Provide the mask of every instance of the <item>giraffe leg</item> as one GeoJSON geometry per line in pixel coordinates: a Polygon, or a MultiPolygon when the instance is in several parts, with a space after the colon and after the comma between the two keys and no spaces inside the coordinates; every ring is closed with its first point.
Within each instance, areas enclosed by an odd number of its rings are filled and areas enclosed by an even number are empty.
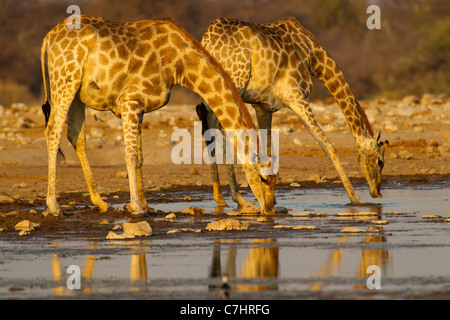
{"type": "MultiPolygon", "coordinates": [[[[234,168],[234,164],[228,164],[227,162],[226,166],[229,179],[231,196],[233,201],[238,204],[238,207],[243,207],[247,202],[242,196],[239,191],[239,187],[237,181],[234,168]]],[[[219,127],[222,133],[223,139],[223,150],[225,156],[226,152],[227,138],[222,126],[221,126],[219,121],[216,117],[212,110],[209,110],[209,112],[208,116],[210,117],[214,117],[216,120],[216,127],[219,127]]]]}
{"type": "MultiPolygon", "coordinates": [[[[221,189],[219,176],[217,163],[213,161],[210,165],[212,181],[213,181],[213,197],[217,204],[224,207],[228,205],[224,199],[223,194],[221,189]]],[[[197,114],[202,123],[202,133],[204,139],[204,134],[207,129],[208,131],[210,121],[212,123],[213,127],[217,127],[218,121],[214,114],[210,109],[206,107],[206,104],[200,103],[196,108],[197,114]]],[[[208,145],[213,141],[205,141],[206,146],[210,146],[208,145]]],[[[215,156],[215,150],[214,148],[212,156],[215,156]]]]}
{"type": "Polygon", "coordinates": [[[211,170],[211,175],[213,182],[213,196],[218,206],[226,207],[227,205],[226,201],[224,199],[220,184],[220,180],[219,176],[217,163],[213,162],[210,166],[211,170]]]}
{"type": "MultiPolygon", "coordinates": [[[[139,216],[144,215],[144,210],[140,202],[140,198],[138,188],[138,175],[137,171],[138,167],[139,148],[140,144],[138,141],[140,136],[139,131],[140,127],[139,125],[141,114],[141,112],[137,102],[133,101],[126,101],[117,103],[122,105],[119,107],[123,110],[122,115],[123,130],[125,146],[125,157],[129,181],[130,197],[130,203],[126,207],[129,212],[133,215],[139,216]]],[[[142,182],[142,174],[140,178],[142,182]]]]}
{"type": "MultiPolygon", "coordinates": [[[[266,152],[267,152],[266,156],[270,157],[272,153],[271,146],[272,148],[272,138],[271,134],[272,124],[272,117],[273,113],[267,110],[270,108],[263,106],[265,105],[257,104],[252,104],[256,112],[256,116],[261,140],[261,135],[262,131],[260,130],[266,130],[267,134],[266,136],[267,138],[267,142],[266,146],[267,146],[266,152]]],[[[276,199],[274,194],[274,206],[276,203],[276,199]]]]}
{"type": "Polygon", "coordinates": [[[331,143],[317,124],[315,120],[312,112],[306,99],[300,94],[290,101],[289,106],[297,115],[305,127],[313,136],[325,152],[332,162],[352,203],[357,204],[361,203],[359,196],[356,193],[341,164],[337,156],[336,150],[332,143],[331,143]]]}
{"type": "Polygon", "coordinates": [[[85,131],[85,106],[78,97],[75,97],[68,111],[68,131],[67,136],[69,140],[76,152],[82,167],[83,171],[89,191],[91,200],[93,204],[98,206],[101,212],[106,212],[108,209],[108,204],[102,200],[98,192],[87,157],[85,131]]]}
{"type": "MultiPolygon", "coordinates": [[[[48,160],[48,182],[46,203],[48,207],[48,212],[55,216],[61,215],[61,211],[56,199],[56,170],[57,154],[65,121],[67,113],[74,95],[59,103],[58,104],[54,103],[45,131],[45,136],[47,144],[48,160]]],[[[54,97],[53,101],[58,101],[62,100],[54,97]]]]}
{"type": "Polygon", "coordinates": [[[142,144],[142,127],[143,115],[142,113],[139,117],[138,130],[138,136],[137,140],[138,146],[138,152],[137,175],[137,183],[139,198],[141,205],[146,212],[150,212],[154,210],[149,207],[148,208],[147,200],[145,196],[143,181],[142,170],[143,161],[142,144]]]}

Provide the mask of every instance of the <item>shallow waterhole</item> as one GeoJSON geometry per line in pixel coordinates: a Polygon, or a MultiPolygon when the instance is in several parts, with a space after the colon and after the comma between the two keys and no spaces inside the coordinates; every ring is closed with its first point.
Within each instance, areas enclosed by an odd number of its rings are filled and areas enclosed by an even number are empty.
{"type": "MultiPolygon", "coordinates": [[[[276,194],[278,205],[288,208],[288,213],[277,215],[269,222],[256,222],[256,216],[236,217],[249,223],[249,231],[181,233],[168,236],[161,234],[146,238],[121,241],[95,241],[66,237],[54,239],[36,237],[18,241],[0,239],[0,298],[117,298],[130,297],[163,299],[220,298],[221,275],[227,274],[231,287],[231,295],[236,298],[265,298],[274,299],[320,297],[356,297],[403,298],[449,293],[450,289],[450,224],[443,219],[450,217],[450,186],[443,184],[408,187],[401,185],[390,185],[383,190],[383,198],[372,199],[365,188],[356,188],[365,204],[361,206],[350,206],[344,190],[339,189],[279,190],[276,194]],[[80,290],[69,290],[66,281],[70,275],[66,271],[69,265],[77,265],[82,273],[80,290]],[[382,289],[370,290],[367,286],[368,266],[379,266],[382,289]],[[376,216],[362,217],[341,217],[337,213],[362,211],[375,212],[376,216]],[[295,226],[300,225],[317,226],[315,230],[274,229],[275,225],[295,226]],[[354,227],[367,231],[347,234],[340,232],[346,227],[354,227]],[[440,215],[441,219],[423,219],[423,215],[440,215]],[[293,216],[298,211],[310,211],[308,216],[293,216]],[[376,226],[376,220],[387,221],[386,225],[376,226]]],[[[214,220],[217,209],[211,193],[187,192],[172,194],[166,192],[163,196],[168,201],[149,204],[155,209],[166,212],[181,211],[190,206],[205,208],[206,216],[198,219],[214,220]],[[192,201],[170,201],[191,195],[192,201]]],[[[236,209],[234,205],[223,209],[225,213],[236,209]]],[[[247,193],[243,197],[253,202],[251,194],[247,193]]]]}

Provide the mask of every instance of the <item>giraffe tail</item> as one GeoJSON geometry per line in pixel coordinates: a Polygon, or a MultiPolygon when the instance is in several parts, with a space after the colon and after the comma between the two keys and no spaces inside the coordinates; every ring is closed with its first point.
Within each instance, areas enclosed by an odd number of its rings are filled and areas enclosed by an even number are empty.
{"type": "Polygon", "coordinates": [[[199,118],[202,123],[202,134],[203,134],[208,130],[207,115],[208,112],[204,102],[202,102],[196,106],[196,112],[199,118]]]}

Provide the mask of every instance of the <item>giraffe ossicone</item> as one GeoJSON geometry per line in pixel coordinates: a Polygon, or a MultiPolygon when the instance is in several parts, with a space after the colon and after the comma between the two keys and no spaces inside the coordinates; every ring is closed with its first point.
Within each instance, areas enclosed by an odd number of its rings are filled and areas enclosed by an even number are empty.
{"type": "MultiPolygon", "coordinates": [[[[45,93],[44,113],[47,120],[45,134],[48,152],[48,186],[46,202],[50,212],[58,216],[61,212],[56,197],[56,157],[66,117],[68,121],[68,138],[79,158],[90,193],[91,201],[105,212],[109,206],[100,198],[87,158],[85,132],[85,106],[102,111],[110,111],[122,119],[126,162],[130,192],[130,203],[126,206],[132,214],[143,215],[148,208],[143,186],[142,171],[143,162],[141,129],[144,114],[158,109],[167,104],[173,85],[180,85],[193,90],[210,106],[225,129],[237,130],[254,127],[243,102],[232,82],[221,66],[201,45],[180,26],[169,19],[122,22],[80,15],[80,28],[69,29],[65,20],[55,26],[44,38],[41,50],[41,62],[45,93]]],[[[276,175],[261,177],[260,164],[244,163],[243,168],[248,182],[261,207],[262,213],[273,214],[273,195],[276,175]]]]}
{"type": "MultiPolygon", "coordinates": [[[[326,50],[313,35],[294,18],[285,18],[269,24],[257,24],[233,19],[221,18],[214,21],[207,29],[202,38],[201,43],[224,68],[231,78],[245,102],[251,104],[255,109],[259,128],[270,129],[272,124],[272,114],[282,108],[290,108],[298,117],[308,131],[315,138],[332,162],[352,203],[357,204],[361,202],[343,168],[337,156],[336,149],[318,125],[308,102],[308,97],[312,88],[312,75],[321,81],[332,95],[341,109],[353,135],[358,149],[358,160],[362,171],[369,185],[370,193],[373,197],[380,197],[381,173],[384,163],[384,151],[386,144],[380,143],[379,138],[374,138],[371,126],[364,111],[355,98],[342,72],[326,50]]],[[[205,128],[220,128],[220,123],[206,104],[200,104],[197,111],[205,128]]],[[[233,167],[229,167],[231,193],[235,202],[242,202],[234,176],[233,167]]],[[[216,163],[211,165],[213,186],[220,186],[216,163]]],[[[215,198],[225,204],[219,187],[214,187],[215,198]]],[[[271,144],[268,138],[268,149],[271,144]]]]}

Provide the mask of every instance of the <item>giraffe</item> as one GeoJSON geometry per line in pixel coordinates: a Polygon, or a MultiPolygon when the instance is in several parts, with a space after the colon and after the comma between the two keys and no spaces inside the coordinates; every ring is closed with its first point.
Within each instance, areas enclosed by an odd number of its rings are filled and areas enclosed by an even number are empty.
{"type": "MultiPolygon", "coordinates": [[[[257,121],[260,128],[268,129],[269,137],[267,143],[270,150],[270,132],[273,113],[282,108],[290,108],[323,149],[332,162],[352,203],[358,205],[361,201],[351,184],[337,156],[336,150],[317,123],[308,102],[308,97],[312,89],[312,75],[321,81],[332,95],[341,109],[353,135],[358,149],[358,161],[362,172],[368,182],[371,196],[380,197],[381,174],[384,164],[384,152],[388,141],[380,141],[380,133],[375,137],[366,115],[354,96],[342,72],[330,55],[317,39],[294,18],[285,18],[269,24],[255,24],[233,19],[219,18],[208,27],[202,38],[201,43],[229,74],[245,102],[252,104],[256,112],[257,121]]],[[[221,127],[205,102],[197,105],[197,113],[202,117],[202,123],[209,127],[221,127]]],[[[217,165],[212,163],[212,175],[216,202],[220,205],[227,205],[221,193],[217,165]]],[[[239,194],[232,166],[228,165],[230,176],[233,201],[238,203],[245,202],[239,194]]]]}
{"type": "MultiPolygon", "coordinates": [[[[133,216],[145,215],[149,208],[143,191],[142,167],[143,161],[141,132],[143,115],[167,105],[173,85],[181,85],[196,92],[211,108],[225,128],[233,130],[251,128],[253,124],[242,100],[228,76],[221,67],[198,42],[180,26],[170,19],[150,20],[131,22],[117,22],[102,18],[80,15],[80,29],[69,29],[65,20],[56,25],[44,38],[41,50],[41,61],[45,93],[45,102],[42,108],[46,117],[45,134],[48,152],[48,186],[46,203],[49,212],[56,216],[62,214],[56,199],[55,184],[57,154],[65,120],[68,124],[67,137],[74,148],[80,161],[90,194],[91,201],[103,211],[108,210],[108,204],[100,198],[87,158],[85,132],[85,106],[101,111],[111,111],[122,120],[125,149],[125,159],[129,180],[130,202],[126,207],[133,216]]],[[[243,167],[249,184],[260,205],[263,214],[273,214],[273,191],[276,177],[264,174],[264,165],[257,161],[244,161],[243,167]]],[[[250,157],[247,151],[246,160],[250,157]]]]}

